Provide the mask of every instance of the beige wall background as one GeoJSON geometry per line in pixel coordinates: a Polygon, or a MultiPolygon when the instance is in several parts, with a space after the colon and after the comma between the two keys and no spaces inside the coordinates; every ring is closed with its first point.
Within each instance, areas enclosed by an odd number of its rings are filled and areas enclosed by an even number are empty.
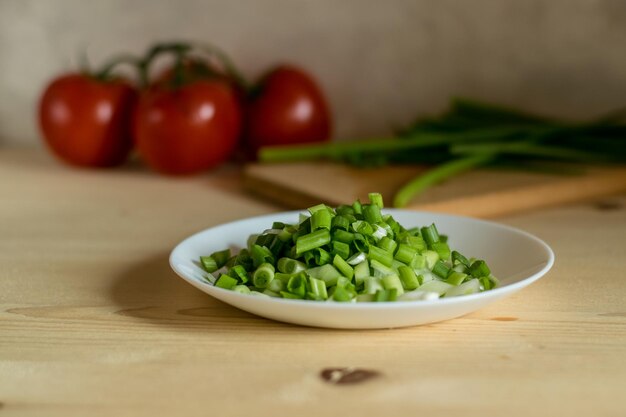
{"type": "Polygon", "coordinates": [[[139,0],[0,0],[0,145],[38,145],[40,141],[35,121],[36,99],[51,76],[76,66],[78,52],[86,48],[92,61],[97,64],[118,51],[140,52],[154,40],[188,38],[211,41],[227,50],[247,75],[253,78],[275,63],[290,62],[301,64],[316,75],[329,97],[336,118],[335,137],[346,138],[383,134],[412,120],[417,115],[442,110],[451,96],[460,95],[496,101],[534,111],[572,118],[584,118],[626,105],[626,0],[389,0],[385,1],[349,0],[258,0],[254,1],[202,0],[171,1],[139,0]]]}

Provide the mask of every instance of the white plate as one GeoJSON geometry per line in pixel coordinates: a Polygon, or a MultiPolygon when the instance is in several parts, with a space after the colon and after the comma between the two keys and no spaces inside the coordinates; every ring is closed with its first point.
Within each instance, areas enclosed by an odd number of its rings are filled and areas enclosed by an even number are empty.
{"type": "Polygon", "coordinates": [[[261,297],[242,294],[215,287],[202,278],[207,275],[198,264],[199,257],[231,246],[245,247],[248,236],[270,228],[273,221],[297,224],[299,211],[284,212],[241,220],[207,229],[184,240],[170,254],[170,264],[174,271],[193,286],[226,303],[248,312],[274,320],[309,326],[351,329],[364,329],[405,327],[441,321],[465,315],[524,288],[547,273],[554,263],[554,253],[546,243],[532,235],[517,229],[500,224],[464,217],[424,212],[388,209],[384,212],[391,214],[399,223],[408,228],[435,223],[440,233],[448,235],[451,248],[459,251],[469,257],[484,258],[501,284],[498,288],[477,294],[427,301],[414,301],[373,303],[352,303],[322,302],[261,297]]]}

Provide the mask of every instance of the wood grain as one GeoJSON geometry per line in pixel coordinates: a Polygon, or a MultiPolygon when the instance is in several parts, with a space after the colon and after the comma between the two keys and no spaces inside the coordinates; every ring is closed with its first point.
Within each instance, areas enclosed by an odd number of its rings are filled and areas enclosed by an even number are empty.
{"type": "MultiPolygon", "coordinates": [[[[508,170],[482,170],[466,173],[429,189],[422,195],[410,202],[408,209],[432,211],[487,218],[594,199],[626,191],[626,168],[615,167],[609,168],[589,168],[581,175],[558,175],[534,172],[523,172],[508,170]]],[[[244,173],[244,184],[249,191],[291,208],[301,208],[324,202],[331,205],[350,203],[358,198],[365,202],[369,192],[381,192],[386,201],[390,204],[395,193],[408,181],[423,172],[424,168],[412,166],[391,166],[361,169],[342,164],[327,162],[320,163],[300,162],[280,164],[252,164],[246,167],[244,173]]]]}
{"type": "Polygon", "coordinates": [[[473,314],[458,319],[427,326],[390,330],[352,331],[305,328],[262,319],[220,303],[183,282],[170,271],[167,258],[171,247],[190,233],[221,222],[277,210],[238,192],[237,176],[228,171],[186,180],[162,178],[131,167],[110,172],[68,169],[36,152],[1,150],[0,155],[0,353],[0,416],[207,416],[343,416],[418,415],[441,416],[624,416],[626,405],[620,400],[626,378],[626,285],[622,244],[626,230],[626,196],[610,200],[610,211],[586,204],[501,219],[543,237],[555,249],[557,261],[551,274],[516,295],[473,314]],[[324,368],[372,369],[381,375],[353,385],[332,385],[319,376],[324,368]]]}

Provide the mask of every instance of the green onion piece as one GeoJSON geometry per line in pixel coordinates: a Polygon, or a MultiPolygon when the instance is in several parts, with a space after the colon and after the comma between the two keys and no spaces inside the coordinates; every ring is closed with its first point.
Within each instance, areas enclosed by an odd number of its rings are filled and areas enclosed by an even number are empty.
{"type": "Polygon", "coordinates": [[[377,261],[388,267],[392,267],[393,254],[390,252],[375,246],[370,246],[368,251],[367,258],[371,261],[377,261]]]}
{"type": "Polygon", "coordinates": [[[281,291],[285,290],[286,286],[286,285],[282,280],[278,279],[276,279],[276,274],[273,279],[267,284],[267,289],[276,293],[280,293],[281,291]]]}
{"type": "Polygon", "coordinates": [[[463,265],[468,268],[469,268],[470,264],[469,260],[464,256],[457,251],[452,251],[451,254],[453,265],[457,265],[459,264],[463,265]]]}
{"type": "Polygon", "coordinates": [[[434,266],[439,259],[439,255],[434,251],[430,250],[425,250],[422,254],[425,258],[426,262],[426,266],[427,268],[432,270],[434,266]]]}
{"type": "Polygon", "coordinates": [[[306,283],[305,285],[306,276],[303,271],[293,276],[289,281],[287,285],[287,289],[289,293],[297,295],[303,298],[306,292],[306,283]]]}
{"type": "Polygon", "coordinates": [[[309,208],[308,209],[309,213],[312,215],[319,211],[325,211],[331,213],[329,212],[333,210],[332,209],[326,205],[322,203],[320,204],[318,204],[309,208]]]}
{"type": "Polygon", "coordinates": [[[439,260],[440,261],[437,261],[433,267],[432,272],[443,279],[446,279],[451,270],[443,261],[439,260]]]}
{"type": "Polygon", "coordinates": [[[314,278],[323,280],[328,288],[329,287],[336,285],[338,278],[342,276],[340,272],[331,264],[327,264],[325,265],[308,269],[306,272],[309,276],[314,278]]]}
{"type": "Polygon", "coordinates": [[[333,233],[333,241],[337,241],[349,244],[350,243],[354,240],[355,235],[352,233],[347,231],[341,230],[335,230],[333,233]]]}
{"type": "Polygon", "coordinates": [[[383,198],[381,194],[379,193],[369,193],[368,196],[371,204],[379,207],[379,209],[383,209],[384,207],[383,198]]]}
{"type": "Polygon", "coordinates": [[[331,244],[332,248],[331,253],[333,255],[338,255],[342,258],[347,260],[350,256],[350,247],[348,244],[338,241],[332,241],[331,244]]]}
{"type": "Polygon", "coordinates": [[[353,268],[354,272],[354,278],[357,285],[361,284],[366,278],[370,276],[369,265],[369,264],[366,260],[358,264],[353,268]]]}
{"type": "Polygon", "coordinates": [[[341,302],[345,302],[350,301],[353,297],[351,292],[345,288],[343,287],[335,287],[335,289],[333,293],[333,300],[341,302]]]}
{"type": "Polygon", "coordinates": [[[366,221],[371,224],[374,224],[382,221],[382,217],[379,206],[372,204],[367,204],[362,207],[363,211],[363,215],[366,221]]]}
{"type": "Polygon", "coordinates": [[[300,255],[308,251],[322,246],[328,244],[331,240],[330,233],[328,229],[319,229],[308,234],[298,237],[296,244],[296,253],[300,255]]]}
{"type": "Polygon", "coordinates": [[[374,294],[378,291],[383,289],[383,287],[380,279],[372,276],[369,276],[364,279],[364,292],[368,294],[374,294]]]}
{"type": "Polygon", "coordinates": [[[414,258],[417,254],[416,250],[408,245],[403,243],[400,243],[395,254],[394,258],[399,261],[409,265],[414,258]]]}
{"type": "Polygon", "coordinates": [[[354,215],[354,209],[349,205],[339,205],[335,210],[336,214],[339,215],[354,215]]]}
{"type": "Polygon", "coordinates": [[[468,276],[467,274],[455,271],[452,271],[447,277],[446,282],[452,285],[458,285],[462,283],[468,276]]]}
{"type": "Polygon", "coordinates": [[[326,286],[325,282],[322,280],[310,277],[309,278],[309,285],[311,289],[310,293],[314,294],[314,299],[326,300],[328,297],[326,286]]]}
{"type": "Polygon", "coordinates": [[[275,269],[273,265],[269,263],[265,263],[260,265],[253,274],[252,279],[254,286],[260,288],[266,288],[267,286],[274,278],[275,269]]]}
{"type": "Polygon", "coordinates": [[[432,244],[432,250],[434,250],[439,255],[440,259],[446,260],[450,259],[451,252],[449,247],[448,244],[440,241],[441,242],[436,242],[432,244]]]}
{"type": "Polygon", "coordinates": [[[397,298],[397,290],[394,288],[389,290],[385,289],[384,289],[377,291],[374,297],[374,301],[377,302],[395,301],[397,298]]]}
{"type": "Polygon", "coordinates": [[[403,286],[407,290],[413,290],[419,287],[419,281],[413,269],[407,266],[400,266],[398,269],[399,276],[403,286]]]}
{"type": "Polygon", "coordinates": [[[359,293],[356,298],[356,301],[359,302],[373,302],[375,301],[374,296],[374,294],[367,294],[359,293]]]}
{"type": "Polygon", "coordinates": [[[332,219],[330,212],[327,210],[316,210],[311,216],[311,230],[313,231],[321,229],[329,229],[330,231],[332,219]]]}
{"type": "Polygon", "coordinates": [[[362,212],[362,206],[359,200],[357,200],[353,203],[352,207],[354,211],[355,214],[361,214],[362,212]]]}
{"type": "Polygon", "coordinates": [[[493,288],[493,284],[489,278],[490,277],[484,276],[479,278],[480,282],[483,287],[484,290],[489,290],[493,288]]]}
{"type": "Polygon", "coordinates": [[[310,251],[314,254],[314,258],[316,265],[320,266],[329,263],[331,259],[331,255],[325,250],[321,248],[317,248],[310,251]]]}
{"type": "Polygon", "coordinates": [[[381,281],[383,286],[386,290],[395,289],[398,295],[403,295],[404,291],[402,283],[398,275],[394,274],[390,274],[383,277],[381,281]]]}
{"type": "Polygon", "coordinates": [[[287,274],[293,274],[297,273],[306,269],[306,265],[294,259],[283,257],[278,260],[277,267],[278,271],[287,274]]]}
{"type": "Polygon", "coordinates": [[[276,236],[276,235],[270,233],[266,233],[258,236],[255,242],[255,244],[263,247],[269,247],[272,242],[276,236]]]}
{"type": "Polygon", "coordinates": [[[234,288],[238,284],[238,280],[228,275],[224,274],[222,274],[218,279],[215,284],[216,287],[220,287],[221,288],[230,290],[234,288]]]}
{"type": "Polygon", "coordinates": [[[226,250],[214,252],[209,256],[201,256],[200,261],[203,267],[207,272],[211,273],[223,267],[228,261],[231,257],[231,252],[228,248],[226,250]]]}
{"type": "Polygon", "coordinates": [[[261,264],[265,263],[269,263],[274,264],[274,256],[270,250],[267,247],[256,244],[252,246],[250,254],[252,258],[253,262],[253,267],[258,268],[261,264]]]}
{"type": "Polygon", "coordinates": [[[470,271],[471,275],[477,278],[483,277],[484,276],[488,276],[491,272],[489,268],[483,260],[477,260],[472,263],[470,267],[470,271]]]}
{"type": "Polygon", "coordinates": [[[349,218],[346,216],[340,215],[336,215],[338,216],[333,217],[331,223],[331,228],[332,230],[341,229],[347,231],[348,231],[349,228],[351,223],[349,218]]]}
{"type": "Polygon", "coordinates": [[[295,232],[295,229],[291,226],[285,226],[279,233],[276,237],[285,243],[291,241],[293,233],[295,232]]]}
{"type": "MultiPolygon", "coordinates": [[[[422,255],[416,254],[411,261],[410,260],[409,266],[414,269],[422,269],[427,267],[426,258],[426,257],[422,255]]],[[[434,266],[434,261],[433,264],[434,266]]]]}
{"type": "Polygon", "coordinates": [[[203,268],[206,272],[212,273],[218,270],[219,268],[215,259],[211,256],[200,256],[200,262],[203,268]]]}
{"type": "Polygon", "coordinates": [[[272,229],[281,229],[286,228],[284,227],[288,225],[282,222],[273,222],[272,225],[272,229]]]}
{"type": "Polygon", "coordinates": [[[377,244],[377,246],[382,249],[393,254],[394,254],[396,249],[398,245],[394,240],[386,236],[385,235],[377,244]]]}
{"type": "Polygon", "coordinates": [[[393,232],[394,234],[398,234],[401,230],[402,229],[399,223],[390,215],[386,216],[384,216],[385,221],[393,232]]]}
{"type": "Polygon", "coordinates": [[[247,272],[243,266],[241,265],[235,265],[229,270],[228,275],[236,279],[242,283],[246,283],[248,281],[248,277],[247,272]]]}
{"type": "Polygon", "coordinates": [[[370,245],[366,238],[361,234],[359,233],[355,233],[354,238],[352,242],[357,252],[367,252],[370,245]]]}
{"type": "Polygon", "coordinates": [[[375,260],[370,260],[370,266],[378,276],[383,276],[395,273],[395,272],[392,268],[388,267],[377,260],[373,259],[375,260]]]}
{"type": "Polygon", "coordinates": [[[439,294],[439,295],[443,295],[446,291],[455,287],[443,281],[435,280],[431,280],[421,285],[418,289],[420,291],[435,292],[439,294]]]}
{"type": "Polygon", "coordinates": [[[362,220],[358,220],[351,225],[353,229],[355,232],[363,235],[370,236],[374,233],[374,229],[371,224],[367,222],[362,220]]]}
{"type": "Polygon", "coordinates": [[[279,272],[275,272],[274,279],[272,282],[275,280],[280,280],[285,286],[291,278],[291,277],[295,275],[296,274],[291,274],[279,272]]]}
{"type": "Polygon", "coordinates": [[[349,279],[352,279],[354,275],[354,270],[343,258],[336,254],[333,260],[333,264],[341,274],[349,279]]]}
{"type": "Polygon", "coordinates": [[[411,235],[407,236],[403,239],[403,243],[405,243],[416,250],[421,253],[422,252],[427,249],[427,246],[425,241],[419,236],[409,236],[411,235]]]}
{"type": "Polygon", "coordinates": [[[421,228],[421,234],[429,249],[432,249],[432,244],[439,241],[439,235],[436,227],[434,223],[430,225],[431,226],[421,228]]]}
{"type": "Polygon", "coordinates": [[[237,285],[231,289],[234,291],[243,294],[250,294],[251,291],[250,288],[245,285],[237,285]]]}
{"type": "Polygon", "coordinates": [[[285,243],[276,235],[268,247],[268,248],[274,257],[278,257],[282,251],[282,250],[285,245],[285,243]]]}
{"type": "Polygon", "coordinates": [[[367,260],[367,257],[365,253],[361,252],[360,252],[353,255],[349,258],[348,257],[347,262],[352,266],[354,266],[362,262],[367,260]]]}
{"type": "Polygon", "coordinates": [[[450,177],[478,166],[487,164],[493,160],[495,156],[492,152],[486,153],[472,154],[463,158],[444,163],[420,175],[405,185],[396,193],[393,203],[394,207],[404,207],[410,202],[412,198],[431,186],[436,184],[450,177]]]}
{"type": "Polygon", "coordinates": [[[304,297],[303,295],[295,294],[289,292],[283,291],[281,291],[280,294],[283,297],[281,298],[290,299],[303,299],[304,297]]]}
{"type": "Polygon", "coordinates": [[[241,265],[246,271],[250,271],[254,269],[253,260],[251,256],[250,257],[250,252],[246,249],[242,249],[236,257],[234,263],[231,267],[235,265],[241,265]]]}
{"type": "Polygon", "coordinates": [[[471,294],[476,293],[480,291],[480,283],[478,279],[472,279],[459,285],[453,287],[449,289],[445,292],[445,297],[451,297],[471,294]]]}

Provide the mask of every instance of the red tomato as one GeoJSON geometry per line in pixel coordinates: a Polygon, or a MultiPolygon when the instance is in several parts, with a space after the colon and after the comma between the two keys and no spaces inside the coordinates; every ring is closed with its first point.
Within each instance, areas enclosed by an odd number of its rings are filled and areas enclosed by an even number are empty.
{"type": "Polygon", "coordinates": [[[246,136],[247,144],[255,151],[264,146],[282,145],[325,141],[330,139],[331,123],[331,116],[323,94],[311,76],[302,70],[291,66],[281,66],[270,72],[260,83],[258,92],[253,96],[249,105],[246,136]]]}
{"type": "Polygon", "coordinates": [[[177,89],[171,89],[155,87],[147,90],[141,97],[135,113],[134,124],[134,138],[139,153],[148,165],[159,172],[167,174],[190,174],[211,168],[227,160],[235,149],[241,130],[241,112],[236,93],[227,83],[217,80],[202,80],[187,84],[177,89]]]}
{"type": "Polygon", "coordinates": [[[64,161],[74,165],[100,167],[112,166],[124,162],[132,146],[130,127],[132,109],[136,100],[136,92],[129,84],[121,80],[101,81],[87,75],[77,74],[67,74],[56,79],[46,88],[39,105],[39,121],[41,130],[46,141],[53,152],[64,161]]]}

